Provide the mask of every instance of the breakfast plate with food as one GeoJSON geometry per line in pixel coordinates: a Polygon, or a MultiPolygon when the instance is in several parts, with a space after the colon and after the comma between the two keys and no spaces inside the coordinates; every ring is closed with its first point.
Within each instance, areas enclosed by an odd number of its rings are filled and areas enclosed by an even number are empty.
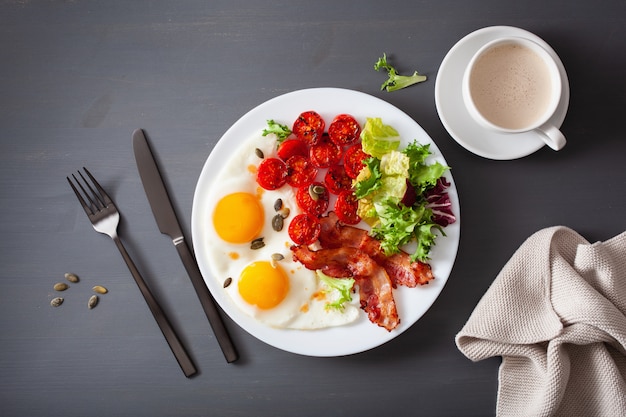
{"type": "Polygon", "coordinates": [[[439,296],[451,272],[456,256],[460,235],[460,212],[458,196],[450,167],[429,135],[410,116],[381,99],[356,91],[334,88],[316,88],[296,91],[273,98],[248,112],[226,131],[208,157],[196,186],[192,214],[192,234],[196,257],[207,286],[224,312],[248,333],[274,347],[297,354],[325,357],[353,354],[377,347],[400,335],[422,317],[439,296]]]}

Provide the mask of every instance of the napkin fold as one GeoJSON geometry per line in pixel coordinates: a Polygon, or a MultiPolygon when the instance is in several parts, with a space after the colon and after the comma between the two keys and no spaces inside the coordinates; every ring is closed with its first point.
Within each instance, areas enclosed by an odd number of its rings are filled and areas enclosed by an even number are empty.
{"type": "Polygon", "coordinates": [[[561,225],[541,230],[527,239],[506,264],[478,304],[456,338],[457,348],[470,359],[476,361],[496,356],[502,356],[496,411],[498,416],[626,416],[626,232],[604,242],[590,243],[574,231],[561,225]]]}

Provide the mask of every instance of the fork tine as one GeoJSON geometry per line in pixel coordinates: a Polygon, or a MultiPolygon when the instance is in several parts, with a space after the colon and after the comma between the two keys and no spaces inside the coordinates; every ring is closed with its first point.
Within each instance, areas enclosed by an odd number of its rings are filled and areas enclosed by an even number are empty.
{"type": "Polygon", "coordinates": [[[105,206],[111,204],[112,204],[112,200],[106,192],[100,185],[97,181],[87,169],[87,168],[83,167],[84,170],[91,180],[97,189],[104,200],[105,206]]]}
{"type": "MultiPolygon", "coordinates": [[[[75,186],[71,179],[68,177],[66,177],[67,180],[74,192],[87,215],[89,216],[93,214],[93,212],[91,208],[86,202],[81,194],[75,186]]],[[[80,184],[74,175],[72,173],[72,176],[79,186],[80,186],[80,184]]]]}
{"type": "Polygon", "coordinates": [[[77,180],[79,186],[83,192],[87,197],[91,204],[92,209],[96,212],[102,210],[106,205],[102,200],[102,198],[92,187],[80,171],[77,171],[79,175],[89,191],[89,192],[84,188],[80,181],[77,180]]]}

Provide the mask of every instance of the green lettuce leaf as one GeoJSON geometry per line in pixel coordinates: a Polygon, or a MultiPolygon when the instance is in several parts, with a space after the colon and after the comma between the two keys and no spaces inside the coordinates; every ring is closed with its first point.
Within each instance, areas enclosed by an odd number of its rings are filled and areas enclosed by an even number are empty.
{"type": "Polygon", "coordinates": [[[421,82],[426,81],[427,77],[424,75],[420,75],[416,70],[411,76],[399,75],[396,69],[388,63],[386,54],[384,53],[373,66],[376,71],[387,70],[388,78],[381,86],[381,90],[385,90],[389,92],[398,90],[421,82]]]}
{"type": "Polygon", "coordinates": [[[380,160],[372,157],[365,160],[364,162],[368,170],[370,175],[368,177],[361,180],[356,183],[354,188],[355,190],[355,196],[359,199],[363,198],[378,189],[382,186],[382,182],[380,180],[382,176],[380,169],[380,160]]]}
{"type": "Polygon", "coordinates": [[[399,134],[395,129],[390,126],[383,124],[381,118],[367,118],[364,126],[360,135],[362,143],[363,152],[380,159],[384,154],[397,149],[400,144],[400,139],[399,134]]]}
{"type": "Polygon", "coordinates": [[[392,199],[388,199],[376,204],[379,223],[371,231],[372,236],[380,241],[381,247],[387,256],[392,255],[399,252],[399,248],[415,240],[417,244],[415,251],[410,256],[412,261],[418,260],[424,262],[428,261],[431,248],[435,243],[436,235],[435,231],[442,228],[432,221],[432,211],[426,207],[425,202],[418,206],[406,207],[401,203],[397,203],[392,199]]]}
{"type": "Polygon", "coordinates": [[[379,223],[371,229],[372,236],[379,240],[382,248],[386,255],[389,256],[399,252],[399,247],[408,243],[414,238],[414,231],[422,219],[425,210],[424,206],[418,207],[407,207],[402,204],[398,204],[394,199],[386,199],[374,204],[379,218],[379,223]]]}
{"type": "Polygon", "coordinates": [[[409,157],[409,171],[408,178],[411,184],[416,188],[416,193],[421,194],[426,190],[433,187],[437,184],[437,180],[450,168],[437,162],[429,165],[426,164],[426,159],[431,153],[429,149],[430,144],[422,145],[414,141],[405,148],[402,152],[409,157]]]}
{"type": "Polygon", "coordinates": [[[438,180],[445,172],[449,168],[437,162],[430,165],[422,165],[413,170],[409,178],[409,180],[413,186],[417,189],[417,192],[421,193],[430,188],[434,187],[437,183],[438,180]]]}
{"type": "Polygon", "coordinates": [[[283,142],[292,132],[290,128],[286,125],[278,123],[273,120],[267,120],[268,127],[262,131],[262,136],[266,136],[270,134],[276,134],[279,144],[283,142]]]}
{"type": "Polygon", "coordinates": [[[333,301],[328,302],[325,307],[327,309],[334,309],[343,310],[345,302],[350,302],[352,299],[351,290],[355,282],[353,278],[349,277],[343,278],[336,278],[330,277],[323,273],[321,270],[316,271],[318,277],[329,290],[329,292],[333,292],[336,297],[333,301]]]}

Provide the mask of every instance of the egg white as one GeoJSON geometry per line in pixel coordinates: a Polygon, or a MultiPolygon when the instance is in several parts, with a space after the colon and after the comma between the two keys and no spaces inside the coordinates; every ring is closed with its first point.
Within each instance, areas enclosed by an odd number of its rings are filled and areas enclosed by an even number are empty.
{"type": "Polygon", "coordinates": [[[358,307],[354,304],[347,304],[342,311],[326,308],[326,303],[332,294],[325,290],[314,272],[306,269],[303,265],[294,261],[289,247],[292,243],[288,235],[288,222],[299,212],[293,189],[287,185],[277,190],[263,190],[257,184],[254,169],[261,161],[256,149],[260,150],[266,158],[275,156],[276,142],[274,135],[260,136],[251,139],[234,151],[230,159],[218,175],[210,192],[209,199],[213,204],[208,215],[211,219],[205,244],[213,275],[221,284],[230,277],[233,281],[224,289],[237,307],[250,316],[267,325],[280,328],[303,329],[314,329],[347,324],[357,319],[358,307]],[[260,194],[260,201],[264,211],[264,223],[259,237],[263,237],[264,247],[254,250],[250,249],[250,243],[236,244],[226,242],[219,237],[214,228],[212,218],[214,207],[221,198],[235,192],[245,192],[255,195],[260,194]],[[260,309],[244,301],[238,290],[238,281],[241,273],[247,265],[255,261],[271,261],[274,254],[281,254],[284,259],[277,261],[289,279],[289,291],[282,303],[271,309],[260,309]],[[279,197],[290,211],[281,231],[275,231],[272,226],[272,218],[277,214],[273,206],[279,197]]]}

